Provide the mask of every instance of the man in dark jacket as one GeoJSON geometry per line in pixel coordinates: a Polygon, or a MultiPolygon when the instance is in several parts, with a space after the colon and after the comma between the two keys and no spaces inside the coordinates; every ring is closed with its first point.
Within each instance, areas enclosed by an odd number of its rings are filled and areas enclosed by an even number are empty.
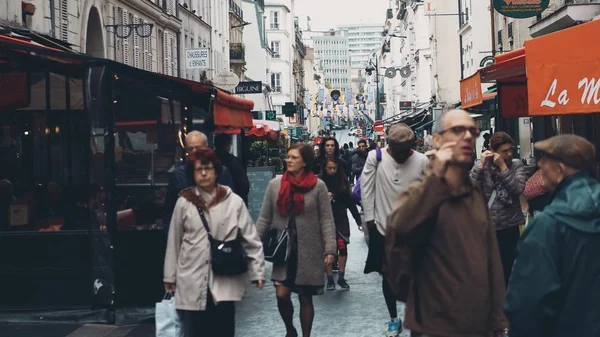
{"type": "Polygon", "coordinates": [[[596,164],[594,146],[584,138],[574,135],[559,135],[535,144],[535,149],[543,153],[539,165],[546,185],[552,192],[550,204],[529,223],[517,247],[517,257],[509,284],[505,310],[510,323],[510,337],[557,337],[561,336],[596,337],[600,334],[600,184],[592,177],[596,164]]]}
{"type": "MultiPolygon", "coordinates": [[[[165,197],[163,218],[165,230],[168,230],[173,210],[177,201],[180,192],[184,189],[195,185],[191,175],[188,171],[187,166],[184,161],[184,163],[173,170],[170,177],[166,196],[165,197]]],[[[198,131],[191,131],[186,135],[185,142],[185,150],[187,155],[201,148],[206,147],[208,144],[206,135],[198,131]]],[[[224,164],[223,170],[219,178],[218,184],[228,186],[233,189],[235,188],[230,172],[224,164]]]]}
{"type": "Polygon", "coordinates": [[[234,193],[241,197],[247,205],[248,203],[248,196],[250,188],[250,184],[243,164],[241,160],[230,153],[233,140],[231,135],[225,134],[216,134],[214,140],[214,146],[216,153],[223,165],[229,169],[235,188],[233,189],[234,193]]]}
{"type": "Polygon", "coordinates": [[[368,149],[367,142],[361,139],[357,144],[358,148],[356,152],[352,158],[352,172],[357,180],[361,176],[368,154],[368,149]]]}

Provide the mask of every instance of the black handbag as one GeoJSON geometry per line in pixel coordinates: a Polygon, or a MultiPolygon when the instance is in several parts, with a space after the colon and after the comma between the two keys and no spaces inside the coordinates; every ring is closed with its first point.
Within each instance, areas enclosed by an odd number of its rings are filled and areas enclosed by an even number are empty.
{"type": "Polygon", "coordinates": [[[282,230],[273,228],[269,230],[266,238],[263,242],[263,249],[265,260],[271,262],[275,265],[285,264],[287,262],[289,255],[289,228],[291,228],[291,222],[295,220],[295,215],[293,211],[293,197],[288,224],[286,228],[282,230]]]}
{"type": "Polygon", "coordinates": [[[232,276],[243,274],[248,271],[248,260],[247,255],[241,243],[242,239],[239,229],[236,239],[229,241],[223,241],[215,240],[212,236],[202,209],[198,208],[199,215],[207,232],[208,237],[211,247],[211,264],[213,273],[217,275],[232,276]]]}

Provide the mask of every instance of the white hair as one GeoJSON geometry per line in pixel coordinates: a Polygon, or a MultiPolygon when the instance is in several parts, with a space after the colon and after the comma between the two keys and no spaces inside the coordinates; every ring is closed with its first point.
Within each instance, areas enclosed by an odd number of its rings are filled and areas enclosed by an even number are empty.
{"type": "Polygon", "coordinates": [[[208,145],[208,141],[207,136],[203,133],[199,131],[195,130],[188,132],[185,138],[187,144],[187,140],[192,137],[199,137],[203,140],[206,145],[208,145]]]}

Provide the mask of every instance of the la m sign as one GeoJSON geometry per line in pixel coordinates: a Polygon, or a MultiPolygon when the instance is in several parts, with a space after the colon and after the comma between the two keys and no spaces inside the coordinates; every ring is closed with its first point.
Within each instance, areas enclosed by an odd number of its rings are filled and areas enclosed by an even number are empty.
{"type": "Polygon", "coordinates": [[[245,94],[262,93],[262,82],[260,81],[245,81],[243,82],[239,82],[235,89],[235,93],[238,94],[245,94]]]}

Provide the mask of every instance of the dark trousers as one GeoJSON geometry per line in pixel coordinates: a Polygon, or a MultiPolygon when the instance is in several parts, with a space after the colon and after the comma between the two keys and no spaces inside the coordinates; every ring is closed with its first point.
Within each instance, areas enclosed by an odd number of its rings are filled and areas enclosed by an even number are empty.
{"type": "Polygon", "coordinates": [[[516,256],[516,248],[520,235],[519,226],[515,226],[509,228],[496,231],[496,235],[502,264],[504,273],[506,287],[507,286],[509,281],[513,266],[516,256]]]}
{"type": "Polygon", "coordinates": [[[221,302],[215,305],[209,290],[206,309],[205,311],[197,311],[179,310],[179,312],[182,322],[185,337],[235,337],[235,306],[234,302],[221,302]]]}

